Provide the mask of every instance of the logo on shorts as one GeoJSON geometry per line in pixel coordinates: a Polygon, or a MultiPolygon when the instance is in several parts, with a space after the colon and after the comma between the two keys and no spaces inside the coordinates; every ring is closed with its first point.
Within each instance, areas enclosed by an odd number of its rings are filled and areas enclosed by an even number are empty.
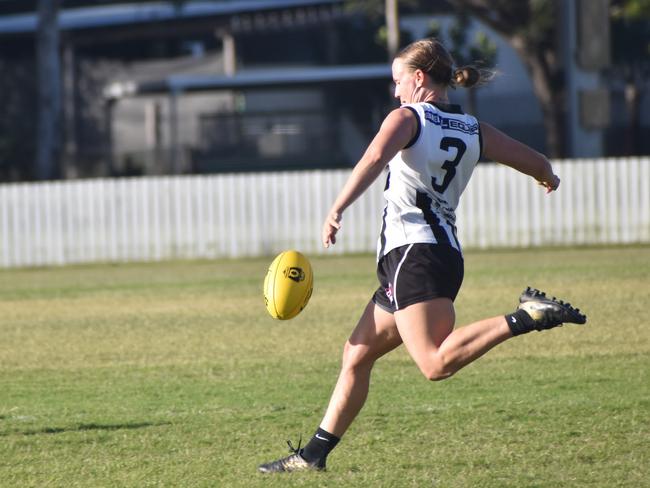
{"type": "Polygon", "coordinates": [[[384,289],[385,291],[385,293],[391,304],[392,303],[394,302],[393,292],[392,283],[389,283],[388,287],[384,289]]]}

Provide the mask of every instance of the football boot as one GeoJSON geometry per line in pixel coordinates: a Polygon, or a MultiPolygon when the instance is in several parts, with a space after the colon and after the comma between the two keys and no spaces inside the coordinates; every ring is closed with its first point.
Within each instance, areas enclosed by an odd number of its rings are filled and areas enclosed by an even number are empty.
{"type": "Polygon", "coordinates": [[[297,471],[322,471],[326,469],[326,463],[324,459],[313,462],[309,462],[302,457],[302,449],[300,449],[300,441],[298,447],[299,448],[294,448],[290,441],[286,441],[292,454],[288,456],[268,463],[263,464],[258,467],[258,471],[262,473],[292,472],[297,471]]]}
{"type": "Polygon", "coordinates": [[[543,292],[537,289],[527,287],[520,296],[518,310],[525,310],[535,323],[534,329],[539,331],[553,328],[564,323],[586,324],[586,315],[582,314],[579,309],[572,307],[570,303],[567,303],[554,297],[550,298],[543,292]]]}

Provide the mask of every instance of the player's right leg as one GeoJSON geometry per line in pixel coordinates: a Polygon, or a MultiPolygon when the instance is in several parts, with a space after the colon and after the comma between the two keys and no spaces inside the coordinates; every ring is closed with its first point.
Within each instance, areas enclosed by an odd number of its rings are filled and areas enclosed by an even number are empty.
{"type": "Polygon", "coordinates": [[[344,347],[341,370],[324,417],[317,432],[304,449],[290,447],[292,454],[284,458],[258,466],[259,471],[265,473],[307,470],[325,470],[327,456],[350,425],[361,409],[367,397],[371,370],[376,360],[402,343],[392,314],[371,302],[366,307],[357,325],[344,347]]]}

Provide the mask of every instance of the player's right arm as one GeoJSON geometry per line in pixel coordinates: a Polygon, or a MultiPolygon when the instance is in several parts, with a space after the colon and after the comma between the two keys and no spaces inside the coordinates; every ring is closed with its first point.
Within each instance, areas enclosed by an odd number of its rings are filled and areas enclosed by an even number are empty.
{"type": "Polygon", "coordinates": [[[409,143],[417,131],[417,121],[412,111],[404,108],[398,108],[390,113],[383,122],[378,132],[357,164],[335,200],[326,217],[322,230],[322,242],[325,248],[336,242],[336,234],[341,227],[340,223],[344,210],[352,204],[372,183],[395,155],[409,143]]]}
{"type": "Polygon", "coordinates": [[[526,145],[510,137],[487,123],[480,122],[483,144],[483,155],[490,160],[504,164],[513,168],[536,179],[538,183],[546,188],[547,193],[556,190],[560,183],[559,177],[553,173],[552,166],[545,156],[526,145]]]}

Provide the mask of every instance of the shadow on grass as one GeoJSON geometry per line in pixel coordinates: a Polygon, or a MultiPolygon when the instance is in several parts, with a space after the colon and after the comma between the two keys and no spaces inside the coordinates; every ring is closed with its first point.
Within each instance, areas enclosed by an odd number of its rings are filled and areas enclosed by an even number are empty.
{"type": "Polygon", "coordinates": [[[22,431],[18,431],[0,432],[0,437],[14,435],[23,435],[27,436],[45,434],[57,434],[69,432],[73,432],[92,431],[96,430],[101,431],[107,431],[128,430],[169,425],[171,425],[171,422],[161,422],[157,423],[147,422],[142,422],[138,423],[104,424],[91,423],[87,424],[79,424],[74,426],[64,427],[47,427],[22,431]]]}

